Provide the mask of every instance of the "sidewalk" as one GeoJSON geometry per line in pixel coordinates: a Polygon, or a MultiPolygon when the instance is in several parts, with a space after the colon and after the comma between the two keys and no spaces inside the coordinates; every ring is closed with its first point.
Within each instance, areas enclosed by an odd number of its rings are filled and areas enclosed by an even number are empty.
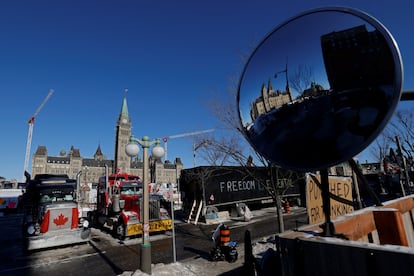
{"type": "MultiPolygon", "coordinates": [[[[182,261],[181,266],[183,266],[190,271],[194,272],[197,275],[203,275],[207,276],[214,275],[224,275],[228,276],[235,275],[241,275],[243,272],[243,266],[245,262],[245,244],[240,242],[237,249],[238,253],[238,258],[236,262],[232,263],[225,261],[214,262],[200,258],[189,259],[182,261]]],[[[249,221],[245,221],[241,218],[232,219],[225,221],[226,225],[232,228],[256,222],[265,217],[272,216],[276,216],[276,207],[265,208],[251,211],[253,214],[253,218],[249,221]]],[[[252,244],[253,254],[256,259],[261,259],[267,250],[270,249],[276,250],[275,244],[274,235],[263,237],[258,240],[252,240],[252,244]]],[[[306,212],[306,208],[292,208],[291,212],[282,214],[285,216],[296,214],[302,212],[306,212]]],[[[180,274],[183,275],[193,275],[191,274],[180,274]]]]}
{"type": "MultiPolygon", "coordinates": [[[[225,261],[220,261],[214,262],[198,256],[194,258],[190,258],[179,262],[167,264],[153,264],[151,269],[152,275],[159,276],[179,275],[188,276],[192,275],[203,276],[209,276],[218,275],[225,276],[242,275],[245,261],[245,247],[244,243],[239,243],[237,248],[238,254],[238,259],[232,263],[225,261]]],[[[265,252],[270,248],[276,250],[275,245],[274,236],[269,237],[263,237],[262,239],[252,241],[253,255],[258,259],[262,258],[265,252]]],[[[275,215],[276,211],[274,207],[251,211],[253,212],[253,217],[251,221],[234,220],[220,221],[216,223],[224,222],[231,228],[240,226],[247,223],[253,223],[262,217],[271,215],[275,215]]],[[[121,276],[140,276],[149,275],[139,270],[132,272],[124,272],[121,276]]],[[[294,214],[298,212],[305,212],[306,208],[292,208],[292,211],[288,214],[284,214],[284,216],[294,214]]]]}

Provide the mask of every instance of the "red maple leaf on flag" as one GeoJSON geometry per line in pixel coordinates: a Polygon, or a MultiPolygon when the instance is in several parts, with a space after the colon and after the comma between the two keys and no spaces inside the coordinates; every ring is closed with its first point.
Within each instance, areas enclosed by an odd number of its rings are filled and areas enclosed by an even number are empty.
{"type": "Polygon", "coordinates": [[[8,203],[8,208],[15,208],[17,204],[15,203],[17,202],[11,201],[8,203]]]}
{"type": "Polygon", "coordinates": [[[61,213],[58,217],[53,220],[53,221],[57,226],[61,226],[65,224],[69,219],[70,218],[66,217],[61,213]]]}

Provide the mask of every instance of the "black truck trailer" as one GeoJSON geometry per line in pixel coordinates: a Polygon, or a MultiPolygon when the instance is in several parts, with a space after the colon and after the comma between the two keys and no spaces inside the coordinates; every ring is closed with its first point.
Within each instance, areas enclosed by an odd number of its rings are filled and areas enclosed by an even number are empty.
{"type": "Polygon", "coordinates": [[[229,211],[231,216],[238,216],[240,208],[246,205],[251,209],[259,207],[259,208],[271,205],[275,206],[274,199],[274,186],[276,187],[283,200],[287,200],[291,201],[291,205],[300,205],[304,204],[304,197],[305,179],[304,174],[301,173],[274,168],[272,172],[266,167],[221,166],[220,166],[202,166],[183,170],[182,169],[179,182],[179,187],[183,204],[182,208],[185,215],[189,215],[196,208],[201,206],[201,216],[208,216],[219,211],[229,211]],[[273,177],[275,185],[270,181],[273,177]]]}

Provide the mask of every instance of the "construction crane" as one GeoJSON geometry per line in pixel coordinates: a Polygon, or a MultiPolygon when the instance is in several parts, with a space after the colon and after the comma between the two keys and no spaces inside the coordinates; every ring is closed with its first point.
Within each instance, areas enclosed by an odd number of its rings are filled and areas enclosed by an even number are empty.
{"type": "Polygon", "coordinates": [[[54,93],[54,89],[50,89],[48,94],[41,104],[40,105],[35,112],[30,118],[28,122],[29,126],[28,136],[27,141],[25,157],[23,175],[28,170],[28,166],[30,155],[32,138],[34,123],[35,118],[52,95],[54,93]]]}
{"type": "Polygon", "coordinates": [[[190,136],[197,135],[205,133],[213,132],[215,130],[213,129],[206,129],[208,130],[204,130],[198,131],[190,132],[168,136],[162,138],[164,143],[165,156],[165,160],[168,160],[167,155],[167,144],[168,140],[172,139],[185,137],[190,136]]]}

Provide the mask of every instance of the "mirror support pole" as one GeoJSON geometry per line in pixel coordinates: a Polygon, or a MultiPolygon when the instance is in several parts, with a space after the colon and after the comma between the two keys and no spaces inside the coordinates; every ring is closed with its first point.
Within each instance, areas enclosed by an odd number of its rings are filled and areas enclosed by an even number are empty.
{"type": "Polygon", "coordinates": [[[322,225],[323,230],[323,234],[322,235],[326,237],[330,237],[335,236],[335,232],[334,225],[331,220],[331,208],[330,199],[329,184],[328,169],[324,169],[320,171],[321,177],[321,187],[323,210],[325,217],[325,222],[323,226],[322,225]]]}
{"type": "Polygon", "coordinates": [[[406,90],[402,91],[401,98],[400,96],[400,101],[410,101],[414,100],[414,90],[406,90]]]}

